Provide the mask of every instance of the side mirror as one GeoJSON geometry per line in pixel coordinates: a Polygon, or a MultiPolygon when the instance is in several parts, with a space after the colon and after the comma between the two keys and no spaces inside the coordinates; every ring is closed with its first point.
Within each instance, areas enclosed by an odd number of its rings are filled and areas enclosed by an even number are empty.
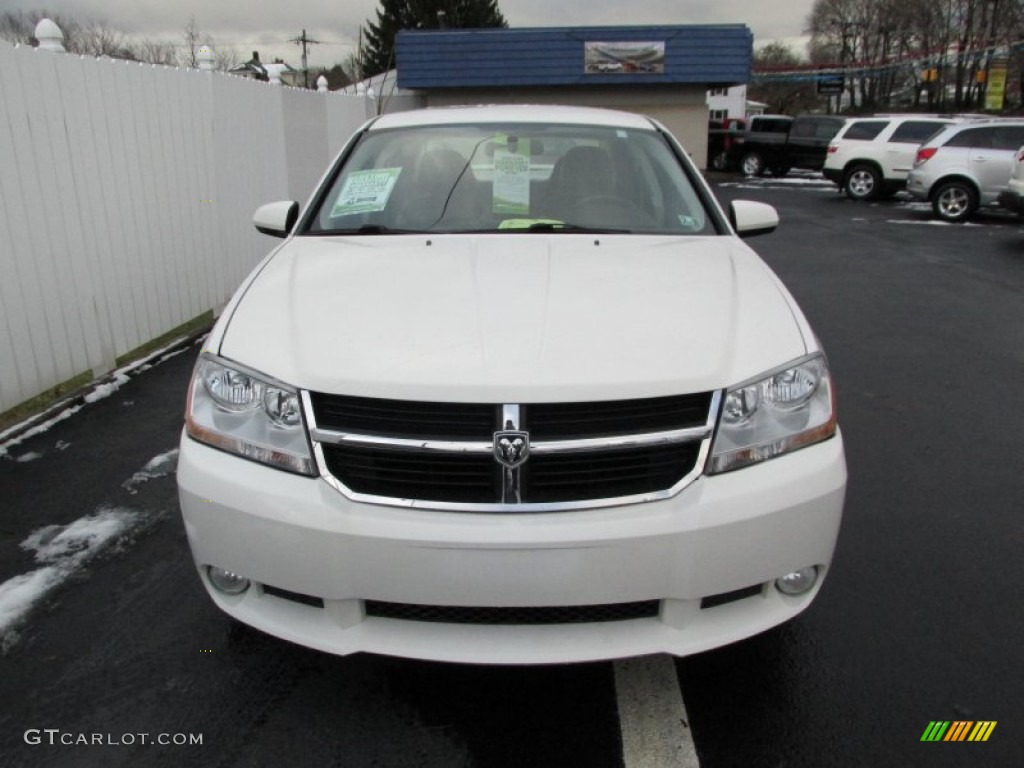
{"type": "Polygon", "coordinates": [[[299,212],[299,204],[294,201],[281,201],[263,205],[258,208],[253,216],[253,223],[259,232],[273,237],[284,238],[290,234],[297,221],[299,212]]]}
{"type": "Polygon", "coordinates": [[[728,216],[730,223],[739,236],[744,238],[771,233],[776,229],[779,223],[779,215],[773,206],[758,202],[742,200],[738,200],[730,203],[728,210],[728,216]]]}

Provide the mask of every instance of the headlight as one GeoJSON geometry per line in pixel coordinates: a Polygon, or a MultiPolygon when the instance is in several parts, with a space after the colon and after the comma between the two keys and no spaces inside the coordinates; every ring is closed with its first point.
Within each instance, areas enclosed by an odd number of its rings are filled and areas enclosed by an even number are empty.
{"type": "Polygon", "coordinates": [[[766,460],[828,438],[835,434],[836,424],[833,389],[825,358],[819,354],[790,364],[783,368],[728,390],[724,399],[708,472],[713,473],[723,472],[766,460]]]}
{"type": "Polygon", "coordinates": [[[193,439],[268,465],[302,474],[313,475],[313,464],[302,416],[299,396],[296,390],[270,378],[208,354],[203,354],[197,363],[191,382],[186,415],[186,432],[193,439]]]}

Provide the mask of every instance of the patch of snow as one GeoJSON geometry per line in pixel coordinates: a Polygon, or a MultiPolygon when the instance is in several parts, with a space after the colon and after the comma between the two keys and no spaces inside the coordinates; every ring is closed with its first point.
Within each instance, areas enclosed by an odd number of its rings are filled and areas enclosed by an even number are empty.
{"type": "Polygon", "coordinates": [[[35,452],[29,452],[19,456],[15,458],[15,461],[19,463],[25,463],[33,461],[38,459],[42,457],[42,454],[35,452]]]}
{"type": "Polygon", "coordinates": [[[178,449],[174,449],[153,457],[140,471],[134,473],[133,477],[123,483],[122,487],[132,494],[137,494],[137,487],[151,479],[167,476],[176,471],[178,455],[178,449]]]}
{"type": "Polygon", "coordinates": [[[901,225],[916,225],[935,226],[965,228],[976,228],[984,226],[976,223],[954,223],[933,219],[931,220],[887,220],[885,223],[901,225]]]}
{"type": "Polygon", "coordinates": [[[3,651],[6,652],[15,639],[11,636],[13,627],[20,623],[35,604],[67,577],[60,567],[48,566],[12,578],[0,584],[0,638],[2,638],[3,651]]]}
{"type": "Polygon", "coordinates": [[[123,373],[115,372],[113,381],[109,381],[98,385],[90,392],[84,396],[85,403],[93,403],[99,400],[104,399],[113,394],[130,381],[129,377],[123,373]]]}
{"type": "MultiPolygon", "coordinates": [[[[85,406],[81,405],[74,405],[62,411],[53,417],[33,427],[17,437],[6,442],[0,443],[0,455],[6,454],[10,448],[15,446],[28,439],[44,432],[48,431],[51,427],[75,414],[85,406]]],[[[20,425],[15,425],[4,432],[0,434],[0,441],[3,440],[4,435],[11,433],[18,429],[20,425]]]]}
{"type": "Polygon", "coordinates": [[[89,559],[138,520],[139,514],[133,510],[113,508],[106,508],[74,521],[66,526],[49,525],[33,532],[20,545],[22,549],[34,551],[36,562],[51,564],[66,561],[89,559]]]}
{"type": "Polygon", "coordinates": [[[813,177],[748,178],[741,182],[723,182],[718,186],[727,187],[750,188],[760,188],[783,187],[788,186],[822,188],[832,191],[836,191],[836,185],[820,176],[813,177]]]}
{"type": "Polygon", "coordinates": [[[17,640],[15,629],[23,621],[34,606],[78,571],[97,555],[142,521],[142,515],[134,510],[122,508],[102,508],[65,526],[55,525],[46,526],[33,532],[20,545],[23,549],[33,551],[36,561],[44,567],[16,576],[0,584],[0,650],[6,652],[17,640]]]}
{"type": "Polygon", "coordinates": [[[55,448],[60,451],[65,451],[72,445],[70,442],[59,440],[55,444],[55,448]]]}

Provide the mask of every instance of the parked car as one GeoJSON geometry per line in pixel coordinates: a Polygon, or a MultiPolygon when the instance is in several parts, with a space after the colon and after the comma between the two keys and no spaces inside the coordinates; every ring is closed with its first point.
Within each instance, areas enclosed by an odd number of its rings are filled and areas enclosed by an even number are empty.
{"type": "Polygon", "coordinates": [[[923,144],[918,150],[914,166],[908,177],[907,190],[916,198],[929,201],[936,217],[947,222],[964,222],[980,207],[997,203],[1000,194],[1007,186],[1019,148],[1024,142],[1024,119],[995,119],[949,126],[923,144]]]}
{"type": "Polygon", "coordinates": [[[1000,205],[1024,215],[1024,145],[1017,152],[1012,172],[1007,188],[1000,193],[998,200],[1000,205]]]}
{"type": "Polygon", "coordinates": [[[904,188],[915,159],[918,146],[944,127],[954,123],[957,119],[912,115],[889,115],[861,118],[850,118],[830,142],[822,171],[825,177],[839,186],[853,200],[871,200],[892,195],[904,188]]]}
{"type": "Polygon", "coordinates": [[[497,106],[413,111],[381,116],[366,123],[342,150],[303,213],[292,200],[260,207],[253,218],[258,230],[284,239],[241,285],[205,342],[190,384],[177,476],[183,521],[202,583],[217,606],[237,620],[296,643],[338,654],[361,652],[479,663],[555,663],[660,653],[690,654],[745,638],[794,617],[811,603],[828,573],[842,512],[846,473],[831,376],[822,347],[789,292],[741,238],[772,231],[779,221],[772,206],[737,200],[724,211],[683,148],[656,121],[634,114],[570,107],[497,106]],[[530,172],[535,156],[555,165],[539,177],[530,172]]]}
{"type": "Polygon", "coordinates": [[[760,176],[767,170],[776,176],[784,176],[793,168],[820,170],[824,164],[828,143],[843,124],[844,118],[832,116],[805,115],[794,118],[781,115],[759,115],[748,118],[746,130],[733,144],[733,157],[736,165],[745,176],[760,176]]]}
{"type": "Polygon", "coordinates": [[[746,126],[746,120],[742,118],[726,118],[726,119],[709,121],[707,167],[719,171],[733,170],[734,144],[744,131],[746,126]]]}

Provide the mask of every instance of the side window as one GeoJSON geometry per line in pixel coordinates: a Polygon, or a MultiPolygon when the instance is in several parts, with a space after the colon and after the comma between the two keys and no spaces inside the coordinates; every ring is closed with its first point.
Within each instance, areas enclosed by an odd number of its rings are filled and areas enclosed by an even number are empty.
{"type": "Polygon", "coordinates": [[[822,120],[817,122],[814,136],[819,139],[828,140],[835,136],[842,124],[834,120],[822,120]]]}
{"type": "Polygon", "coordinates": [[[841,138],[845,139],[860,140],[872,140],[888,125],[888,121],[866,120],[861,120],[851,124],[841,138]]]}
{"type": "Polygon", "coordinates": [[[973,128],[960,131],[949,140],[943,146],[948,147],[971,148],[986,148],[991,146],[991,137],[993,130],[992,128],[973,128]]]}
{"type": "Polygon", "coordinates": [[[1024,125],[1011,125],[1007,126],[998,126],[993,129],[994,133],[992,147],[997,149],[1012,150],[1018,150],[1024,143],[1024,125]]]}
{"type": "Polygon", "coordinates": [[[808,138],[814,136],[817,121],[811,120],[798,120],[793,123],[790,131],[790,135],[795,137],[808,138]]]}
{"type": "Polygon", "coordinates": [[[754,120],[750,130],[754,132],[762,133],[773,132],[787,132],[790,127],[791,121],[787,120],[775,119],[764,119],[754,120]]]}
{"type": "Polygon", "coordinates": [[[942,123],[927,121],[906,121],[896,129],[890,139],[891,142],[900,143],[921,144],[931,136],[948,123],[942,123]]]}

